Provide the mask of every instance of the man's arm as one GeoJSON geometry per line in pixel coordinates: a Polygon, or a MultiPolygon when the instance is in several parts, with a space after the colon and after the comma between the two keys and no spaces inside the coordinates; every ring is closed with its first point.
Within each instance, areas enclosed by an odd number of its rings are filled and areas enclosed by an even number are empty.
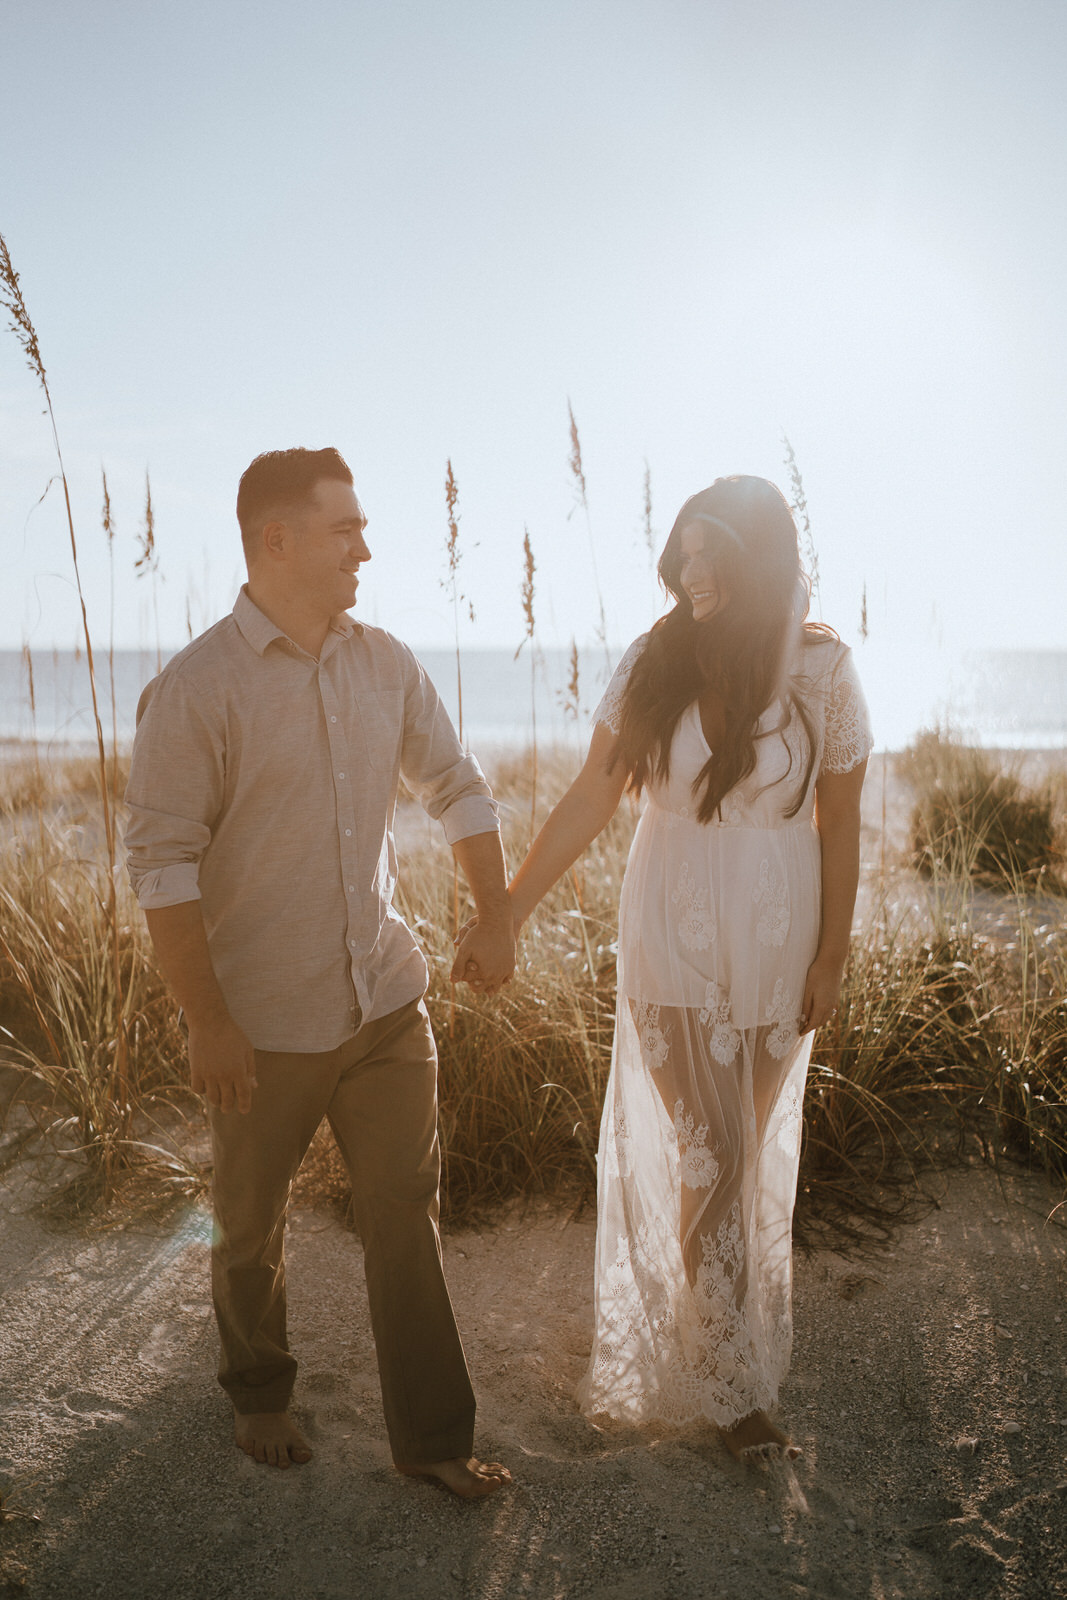
{"type": "Polygon", "coordinates": [[[160,969],[183,1010],[188,1028],[191,1087],[222,1113],[236,1109],[246,1114],[251,1106],[252,1089],[256,1087],[254,1052],[249,1040],[230,1015],[212,966],[199,899],[144,911],[160,969]]]}
{"type": "Polygon", "coordinates": [[[506,889],[506,870],[499,834],[498,809],[478,762],[463,747],[433,685],[411,650],[394,640],[402,669],[405,697],[405,724],[400,766],[405,781],[429,815],[439,820],[476,903],[479,931],[475,951],[465,942],[463,960],[457,959],[451,973],[452,982],[465,981],[478,992],[493,993],[513,975],[515,961],[515,934],[506,889]]]}
{"type": "Polygon", "coordinates": [[[507,892],[506,869],[499,832],[494,831],[475,834],[453,841],[452,848],[469,886],[476,905],[477,924],[465,938],[451,973],[451,982],[466,981],[475,992],[492,994],[510,980],[515,968],[516,944],[514,922],[507,892]]]}
{"type": "Polygon", "coordinates": [[[230,1016],[211,961],[200,903],[199,863],[212,838],[212,824],[221,806],[224,781],[223,721],[204,684],[168,670],[148,685],[142,694],[126,795],[129,813],[125,836],[129,878],[145,915],[160,970],[183,1009],[189,1033],[191,1084],[214,1108],[249,1110],[255,1080],[253,1046],[230,1016]]]}

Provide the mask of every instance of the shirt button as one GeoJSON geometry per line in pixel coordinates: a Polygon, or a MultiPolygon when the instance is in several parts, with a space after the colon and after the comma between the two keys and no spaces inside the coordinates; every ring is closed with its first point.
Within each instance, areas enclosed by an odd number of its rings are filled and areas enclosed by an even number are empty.
{"type": "Polygon", "coordinates": [[[339,772],[337,777],[341,780],[344,780],[345,776],[345,772],[339,772]]]}
{"type": "Polygon", "coordinates": [[[354,938],[349,940],[349,945],[355,949],[357,942],[354,938]]]}
{"type": "Polygon", "coordinates": [[[355,893],[355,885],[348,885],[348,891],[350,894],[355,893]]]}
{"type": "Polygon", "coordinates": [[[337,723],[337,718],[335,715],[331,715],[330,719],[331,723],[337,723]]]}
{"type": "Polygon", "coordinates": [[[344,831],[346,837],[351,837],[352,830],[347,827],[344,831]]]}

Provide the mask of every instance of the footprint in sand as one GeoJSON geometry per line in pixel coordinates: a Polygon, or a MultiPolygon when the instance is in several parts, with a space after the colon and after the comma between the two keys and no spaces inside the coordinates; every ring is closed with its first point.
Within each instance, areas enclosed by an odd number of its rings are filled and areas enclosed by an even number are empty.
{"type": "Polygon", "coordinates": [[[151,1333],[139,1352],[140,1363],[156,1371],[165,1372],[172,1370],[181,1358],[182,1353],[179,1336],[173,1327],[164,1323],[154,1325],[151,1333]]]}
{"type": "Polygon", "coordinates": [[[61,1396],[59,1403],[70,1414],[93,1423],[113,1423],[126,1421],[126,1413],[116,1409],[105,1397],[90,1391],[79,1391],[75,1390],[61,1396]]]}

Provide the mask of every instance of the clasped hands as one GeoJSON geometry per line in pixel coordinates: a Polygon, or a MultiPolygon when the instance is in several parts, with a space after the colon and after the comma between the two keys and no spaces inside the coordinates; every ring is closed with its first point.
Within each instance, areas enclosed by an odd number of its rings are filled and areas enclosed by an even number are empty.
{"type": "Polygon", "coordinates": [[[491,917],[472,917],[458,931],[453,940],[456,954],[450,976],[451,983],[464,982],[476,993],[491,995],[510,982],[515,969],[517,930],[510,910],[491,917]]]}

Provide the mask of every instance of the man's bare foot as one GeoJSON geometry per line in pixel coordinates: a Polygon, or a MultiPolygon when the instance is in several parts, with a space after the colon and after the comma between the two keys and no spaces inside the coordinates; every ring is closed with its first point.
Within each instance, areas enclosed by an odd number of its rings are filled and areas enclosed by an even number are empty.
{"type": "Polygon", "coordinates": [[[798,1458],[803,1452],[787,1435],[774,1425],[763,1411],[755,1411],[730,1428],[721,1430],[724,1441],[731,1454],[739,1461],[761,1459],[768,1460],[785,1459],[792,1460],[798,1458]]]}
{"type": "Polygon", "coordinates": [[[303,1464],[311,1459],[312,1451],[306,1440],[287,1412],[274,1412],[243,1414],[235,1412],[235,1438],[238,1446],[259,1463],[287,1469],[291,1464],[303,1464]]]}
{"type": "Polygon", "coordinates": [[[483,1463],[475,1458],[455,1458],[437,1462],[414,1464],[397,1464],[397,1470],[406,1475],[435,1480],[461,1498],[476,1499],[488,1496],[512,1480],[510,1471],[498,1463],[483,1463]]]}

